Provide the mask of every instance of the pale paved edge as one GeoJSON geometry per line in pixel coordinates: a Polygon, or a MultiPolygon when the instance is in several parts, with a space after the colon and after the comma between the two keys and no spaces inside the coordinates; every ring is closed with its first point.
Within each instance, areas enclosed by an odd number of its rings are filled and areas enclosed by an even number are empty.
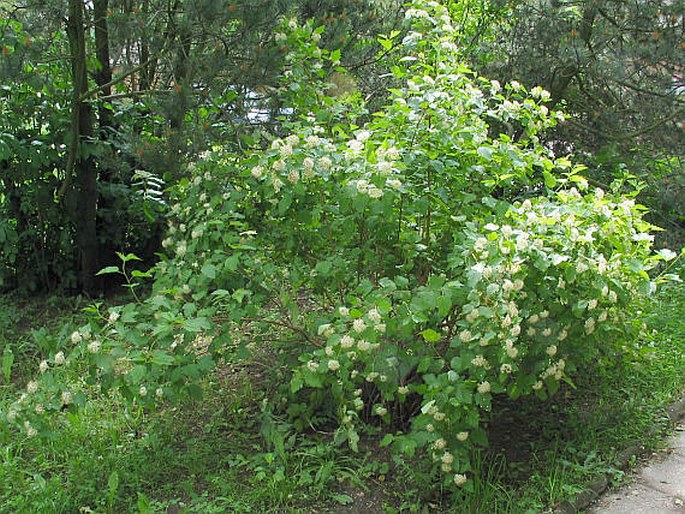
{"type": "Polygon", "coordinates": [[[585,511],[589,514],[652,514],[685,513],[685,426],[681,422],[676,433],[668,441],[668,448],[657,461],[649,463],[639,471],[634,481],[609,494],[605,494],[585,511]]]}

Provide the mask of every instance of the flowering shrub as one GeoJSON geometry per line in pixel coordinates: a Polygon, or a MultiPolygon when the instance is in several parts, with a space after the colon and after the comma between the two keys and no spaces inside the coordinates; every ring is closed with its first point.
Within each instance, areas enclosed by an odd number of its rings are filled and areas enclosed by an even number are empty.
{"type": "Polygon", "coordinates": [[[341,72],[338,54],[317,48],[321,29],[289,21],[276,36],[288,49],[280,95],[295,112],[282,122],[282,138],[255,133],[255,148],[241,156],[226,155],[217,147],[189,170],[191,176],[169,192],[175,198],[162,260],[150,273],[128,272],[125,265],[136,257],[122,255],[122,266],[102,271],[123,273],[134,293],[137,279],[154,277],[151,296],[105,312],[95,306],[92,322],[72,335],[72,352],[54,354],[40,363],[40,376],[5,414],[8,421],[24,426],[28,436],[49,429],[46,413],[84,405],[84,393],[65,389],[54,370],[71,362],[87,362],[91,381],[103,390],[118,389],[126,398],[144,405],[200,394],[199,380],[221,359],[243,359],[254,343],[236,328],[251,326],[268,343],[279,344],[279,359],[292,371],[286,408],[295,426],[305,427],[324,418],[337,421],[336,440],[356,448],[360,430],[372,423],[388,431],[383,441],[399,452],[430,458],[446,485],[468,488],[472,446],[487,444],[480,416],[491,409],[493,394],[549,396],[602,352],[614,352],[612,333],[625,331],[623,322],[640,294],[650,293],[649,268],[659,257],[649,257],[651,240],[635,202],[611,192],[589,191],[579,169],[540,146],[537,134],[564,118],[544,105],[550,95],[538,87],[527,92],[519,83],[503,85],[477,77],[459,62],[446,9],[432,1],[407,10],[407,32],[400,43],[396,33],[381,43],[396,56],[390,68],[401,88],[392,89],[386,107],[367,120],[363,104],[355,93],[332,97],[326,94],[326,75],[341,72]],[[276,328],[294,336],[286,346],[269,340],[276,328]]]}

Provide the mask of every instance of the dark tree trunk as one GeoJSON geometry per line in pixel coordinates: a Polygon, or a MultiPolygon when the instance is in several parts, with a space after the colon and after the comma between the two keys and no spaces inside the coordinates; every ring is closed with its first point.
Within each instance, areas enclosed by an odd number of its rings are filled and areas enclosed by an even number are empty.
{"type": "MultiPolygon", "coordinates": [[[[95,75],[96,82],[100,89],[100,94],[108,97],[111,93],[111,88],[112,72],[110,63],[109,36],[107,17],[109,6],[109,0],[94,0],[93,4],[94,10],[95,45],[96,49],[96,56],[100,66],[95,75]]],[[[113,126],[112,113],[104,104],[104,102],[100,102],[98,111],[99,117],[100,139],[107,139],[109,131],[113,126]]]]}
{"type": "MultiPolygon", "coordinates": [[[[94,160],[84,152],[84,144],[93,143],[93,123],[90,105],[84,100],[88,89],[85,42],[84,7],[82,0],[69,0],[67,31],[70,45],[73,85],[72,116],[72,149],[68,168],[72,167],[75,172],[78,195],[78,204],[76,212],[76,244],[78,252],[80,286],[83,291],[92,295],[98,293],[98,281],[95,275],[97,271],[98,251],[96,225],[97,193],[97,178],[94,160]]],[[[73,170],[67,168],[67,173],[70,177],[73,170]]]]}

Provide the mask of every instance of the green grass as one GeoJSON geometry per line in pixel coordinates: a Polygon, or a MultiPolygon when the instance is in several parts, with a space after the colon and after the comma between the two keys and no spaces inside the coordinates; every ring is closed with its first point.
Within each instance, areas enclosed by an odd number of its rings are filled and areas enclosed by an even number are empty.
{"type": "MultiPolygon", "coordinates": [[[[635,351],[627,351],[576,376],[576,388],[564,387],[552,401],[541,402],[531,398],[498,402],[488,427],[492,447],[476,456],[474,490],[459,498],[450,497],[435,485],[430,474],[415,463],[392,458],[376,448],[373,440],[363,441],[358,455],[330,443],[330,434],[307,434],[306,438],[293,432],[285,421],[263,408],[263,400],[273,392],[265,390],[262,381],[254,381],[250,367],[224,369],[205,381],[205,400],[145,413],[128,406],[115,395],[102,396],[93,391],[86,411],[65,415],[51,440],[30,439],[0,427],[0,513],[134,512],[421,512],[508,513],[543,512],[576,493],[591,479],[606,473],[619,482],[622,472],[614,468],[614,458],[621,449],[636,442],[648,448],[656,448],[669,427],[664,408],[684,393],[685,373],[685,294],[678,285],[667,287],[642,316],[648,330],[635,351]]],[[[0,409],[17,395],[40,358],[54,349],[80,321],[81,302],[56,298],[31,301],[14,296],[0,298],[0,343],[14,354],[9,384],[0,379],[0,409]]],[[[74,368],[67,380],[80,382],[79,370],[74,368]]]]}

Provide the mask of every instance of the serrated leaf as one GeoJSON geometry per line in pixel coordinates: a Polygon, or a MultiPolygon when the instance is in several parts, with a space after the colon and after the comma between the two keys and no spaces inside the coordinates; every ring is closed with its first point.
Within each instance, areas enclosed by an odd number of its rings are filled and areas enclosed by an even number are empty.
{"type": "Polygon", "coordinates": [[[157,350],[153,353],[151,361],[161,366],[168,366],[172,364],[175,360],[173,356],[169,354],[162,350],[157,350]]]}

